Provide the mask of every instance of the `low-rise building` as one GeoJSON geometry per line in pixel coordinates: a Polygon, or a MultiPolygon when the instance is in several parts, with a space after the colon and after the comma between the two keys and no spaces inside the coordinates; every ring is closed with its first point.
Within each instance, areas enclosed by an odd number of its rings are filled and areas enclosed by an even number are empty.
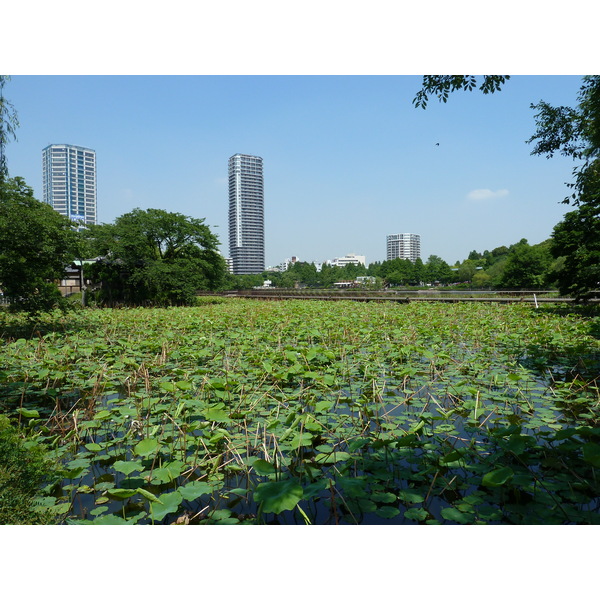
{"type": "Polygon", "coordinates": [[[328,265],[333,266],[343,267],[349,264],[357,265],[361,265],[365,266],[366,260],[365,256],[361,255],[357,255],[352,253],[350,253],[345,256],[340,258],[336,258],[332,260],[328,260],[327,263],[328,265]]]}

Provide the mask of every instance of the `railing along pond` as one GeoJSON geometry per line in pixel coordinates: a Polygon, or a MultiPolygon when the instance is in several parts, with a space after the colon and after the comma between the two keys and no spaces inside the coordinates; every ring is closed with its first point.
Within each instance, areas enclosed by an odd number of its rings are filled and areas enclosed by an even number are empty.
{"type": "MultiPolygon", "coordinates": [[[[542,303],[575,303],[575,299],[568,297],[561,297],[557,290],[500,290],[496,291],[486,290],[404,290],[398,289],[378,291],[354,289],[341,290],[304,288],[298,289],[265,288],[246,290],[236,290],[224,292],[220,295],[268,300],[303,299],[328,300],[379,301],[388,301],[402,303],[425,301],[430,302],[484,302],[507,303],[523,302],[538,305],[542,303]]],[[[585,302],[596,303],[600,301],[600,291],[595,291],[585,302]]]]}

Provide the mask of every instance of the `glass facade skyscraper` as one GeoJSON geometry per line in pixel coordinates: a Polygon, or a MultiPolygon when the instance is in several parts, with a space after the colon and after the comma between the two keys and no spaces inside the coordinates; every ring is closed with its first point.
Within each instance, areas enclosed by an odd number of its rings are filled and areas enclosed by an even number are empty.
{"type": "Polygon", "coordinates": [[[97,218],[96,173],[96,155],[95,150],[67,144],[52,144],[42,150],[43,176],[43,201],[51,205],[54,210],[67,217],[78,225],[96,224],[97,218]]]}
{"type": "Polygon", "coordinates": [[[261,157],[242,154],[236,154],[229,158],[228,168],[229,184],[229,250],[234,274],[253,274],[262,273],[265,269],[264,214],[264,198],[263,161],[261,157]]]}

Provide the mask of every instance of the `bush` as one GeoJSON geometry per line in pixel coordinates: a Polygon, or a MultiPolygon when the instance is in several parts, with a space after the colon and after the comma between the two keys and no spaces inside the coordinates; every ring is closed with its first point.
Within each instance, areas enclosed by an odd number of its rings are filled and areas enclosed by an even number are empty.
{"type": "Polygon", "coordinates": [[[50,524],[54,521],[51,516],[40,512],[36,512],[34,499],[44,481],[52,473],[52,467],[39,447],[27,448],[16,430],[9,423],[8,419],[4,416],[0,416],[0,524],[50,524]]]}

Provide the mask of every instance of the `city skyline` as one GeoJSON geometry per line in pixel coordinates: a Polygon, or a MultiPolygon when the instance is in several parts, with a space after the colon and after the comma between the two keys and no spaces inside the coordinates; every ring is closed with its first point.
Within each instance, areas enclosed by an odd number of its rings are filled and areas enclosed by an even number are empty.
{"type": "Polygon", "coordinates": [[[450,264],[465,259],[472,250],[481,251],[527,239],[532,245],[547,239],[569,208],[563,203],[574,162],[559,156],[549,161],[530,155],[531,149],[524,141],[534,133],[534,114],[529,105],[543,99],[554,105],[573,105],[582,79],[576,76],[515,76],[497,94],[455,93],[445,105],[433,99],[426,110],[415,109],[411,103],[422,82],[419,76],[13,76],[4,92],[19,114],[18,140],[7,145],[9,174],[23,177],[42,201],[39,149],[58,139],[94,149],[103,157],[98,174],[98,222],[107,223],[135,208],[163,208],[205,220],[219,238],[222,255],[228,256],[227,178],[223,161],[238,149],[263,158],[269,166],[266,184],[266,266],[280,263],[287,256],[300,256],[308,262],[318,262],[353,251],[366,256],[369,262],[386,260],[382,239],[393,230],[420,231],[422,260],[436,254],[450,264]],[[102,98],[115,97],[109,110],[102,98]],[[239,96],[247,99],[242,106],[232,101],[239,96]],[[155,119],[159,105],[163,117],[155,119]]]}

